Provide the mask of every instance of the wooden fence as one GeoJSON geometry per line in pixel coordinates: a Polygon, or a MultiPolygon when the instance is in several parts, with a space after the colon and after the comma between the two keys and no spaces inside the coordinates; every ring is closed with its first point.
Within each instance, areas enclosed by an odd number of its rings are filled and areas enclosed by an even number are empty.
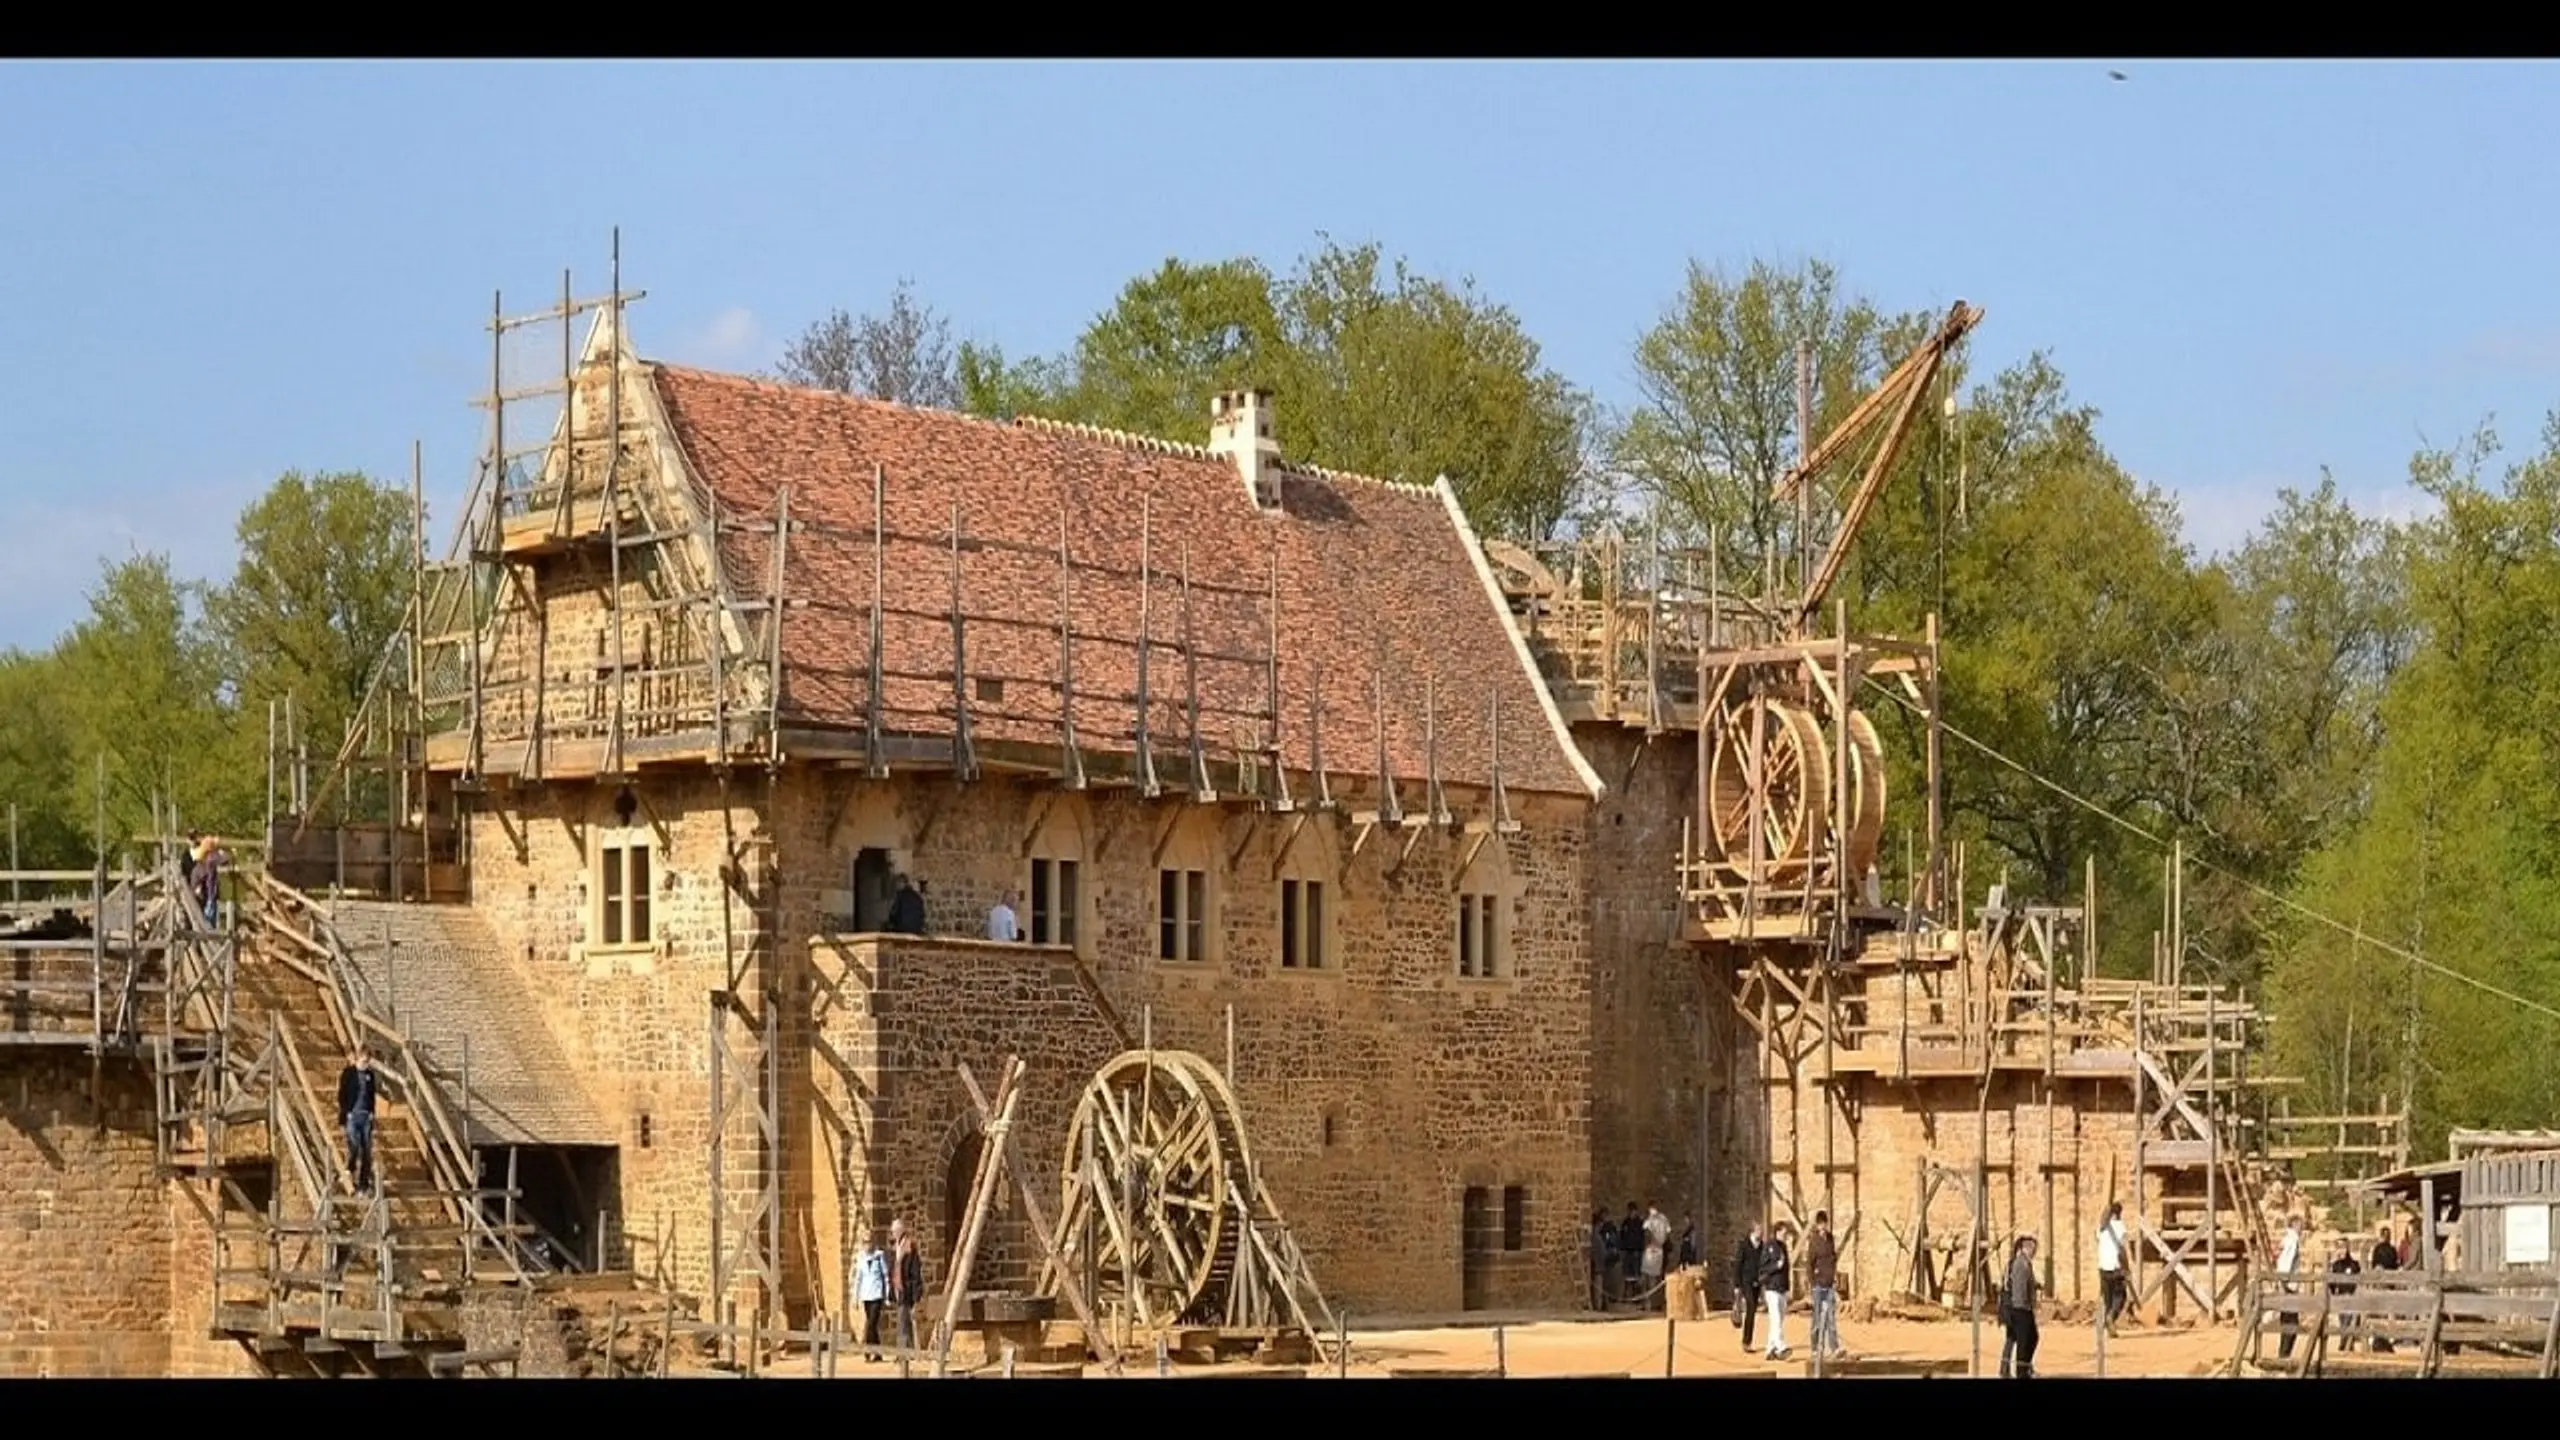
{"type": "Polygon", "coordinates": [[[2253,1278],[2230,1374],[2245,1367],[2302,1377],[2463,1375],[2560,1378],[2560,1275],[2548,1270],[2444,1274],[2420,1270],[2253,1278]]]}

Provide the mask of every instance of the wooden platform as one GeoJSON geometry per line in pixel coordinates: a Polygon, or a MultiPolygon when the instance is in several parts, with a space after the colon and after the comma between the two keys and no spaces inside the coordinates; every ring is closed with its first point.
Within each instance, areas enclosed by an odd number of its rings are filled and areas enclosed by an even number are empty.
{"type": "Polygon", "coordinates": [[[1931,1378],[1964,1377],[1970,1374],[1970,1361],[1961,1358],[1871,1357],[1853,1357],[1822,1362],[1818,1371],[1815,1360],[1803,1361],[1802,1371],[1807,1377],[1844,1378],[1931,1378]]]}

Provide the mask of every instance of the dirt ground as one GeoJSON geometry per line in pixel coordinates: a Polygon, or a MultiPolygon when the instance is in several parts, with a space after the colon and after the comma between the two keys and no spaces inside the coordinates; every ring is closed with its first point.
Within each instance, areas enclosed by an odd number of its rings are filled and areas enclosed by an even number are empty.
{"type": "MultiPolygon", "coordinates": [[[[1687,1378],[1808,1377],[1807,1316],[1798,1312],[1787,1318],[1786,1337],[1794,1355],[1776,1363],[1763,1358],[1765,1331],[1755,1332],[1755,1348],[1746,1353],[1728,1316],[1670,1325],[1660,1316],[1620,1318],[1467,1317],[1466,1322],[1351,1331],[1349,1378],[1388,1378],[1436,1373],[1483,1374],[1496,1368],[1516,1378],[1603,1376],[1665,1377],[1687,1378]]],[[[2231,1328],[2148,1327],[2128,1322],[2107,1340],[2105,1374],[2111,1378],[2195,1377],[2219,1372],[2238,1340],[2231,1328]]],[[[1966,1320],[1875,1319],[1858,1323],[1843,1317],[1842,1337],[1854,1360],[1926,1360],[1972,1362],[1975,1329],[1966,1320]]],[[[2097,1375],[2095,1326],[2045,1320],[2035,1366],[2040,1377],[2087,1377],[2097,1375]]],[[[1986,1318],[1980,1329],[1982,1373],[1996,1376],[2001,1339],[1998,1326],[1986,1318]]],[[[843,1363],[838,1378],[895,1378],[896,1365],[856,1362],[843,1363]]],[[[1263,1367],[1175,1365],[1174,1378],[1202,1378],[1263,1367]]],[[[795,1354],[770,1368],[773,1379],[808,1375],[807,1362],[795,1354]]],[[[1154,1378],[1153,1359],[1130,1356],[1129,1378],[1154,1378]]],[[[1312,1378],[1329,1378],[1337,1372],[1329,1364],[1308,1369],[1312,1378]]],[[[679,1362],[678,1373],[704,1373],[697,1364],[679,1362]]],[[[1087,1366],[1084,1376],[1102,1379],[1101,1367],[1087,1366]]],[[[992,1367],[975,1373],[993,1379],[992,1367]]]]}
{"type": "MultiPolygon", "coordinates": [[[[1728,1316],[1669,1326],[1661,1317],[1507,1324],[1499,1328],[1504,1373],[1521,1377],[1623,1374],[1648,1377],[1672,1377],[1806,1376],[1808,1315],[1788,1315],[1785,1338],[1795,1354],[1777,1363],[1761,1358],[1766,1342],[1764,1313],[1748,1353],[1728,1316]]],[[[1488,1370],[1496,1364],[1494,1328],[1472,1326],[1351,1333],[1352,1376],[1427,1369],[1488,1370]]],[[[2181,1329],[2124,1325],[2108,1339],[2105,1374],[2110,1377],[2182,1377],[2209,1373],[2229,1360],[2238,1338],[2230,1327],[2181,1329]]],[[[1974,1328],[1962,1320],[1924,1321],[1880,1318],[1858,1324],[1843,1318],[1840,1337],[1854,1359],[1972,1360],[1974,1328]]],[[[2035,1368],[2040,1375],[2089,1377],[2097,1374],[2095,1326],[2042,1323],[2035,1368]]],[[[1996,1375],[2002,1334],[1988,1318],[1979,1330],[1983,1373],[1996,1375]]]]}

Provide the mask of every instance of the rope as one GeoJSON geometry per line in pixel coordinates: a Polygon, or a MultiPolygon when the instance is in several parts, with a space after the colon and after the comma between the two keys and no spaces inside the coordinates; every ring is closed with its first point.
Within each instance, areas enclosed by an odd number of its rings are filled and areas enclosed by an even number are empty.
{"type": "MultiPolygon", "coordinates": [[[[2350,937],[2405,960],[2419,968],[2558,1022],[2560,1010],[2434,961],[2304,905],[2209,860],[2196,857],[2189,863],[2231,881],[2249,892],[2350,937]]],[[[1942,720],[1942,732],[2159,849],[2169,850],[2170,842],[2125,818],[2051,780],[1942,720]]],[[[1869,677],[1865,683],[1923,720],[1926,713],[1904,697],[1869,677]]]]}

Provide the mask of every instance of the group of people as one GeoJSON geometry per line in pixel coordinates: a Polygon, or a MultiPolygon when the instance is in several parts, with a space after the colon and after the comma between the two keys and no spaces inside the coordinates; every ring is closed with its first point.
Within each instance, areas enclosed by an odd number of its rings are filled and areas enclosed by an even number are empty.
{"type": "Polygon", "coordinates": [[[1667,1269],[1694,1266],[1700,1260],[1694,1219],[1685,1217],[1674,1249],[1669,1221],[1659,1208],[1629,1201],[1623,1219],[1613,1222],[1604,1210],[1593,1211],[1589,1249],[1591,1308],[1602,1311],[1621,1303],[1640,1303],[1648,1309],[1660,1309],[1663,1301],[1663,1277],[1667,1269]]]}
{"type": "MultiPolygon", "coordinates": [[[[2354,1276],[2370,1271],[2390,1272],[2421,1267],[2416,1225],[2397,1227],[2390,1221],[2383,1222],[2363,1260],[2358,1258],[2357,1243],[2342,1233],[2333,1242],[2327,1270],[2333,1276],[2354,1276]]],[[[2278,1243],[2274,1270],[2281,1276],[2301,1273],[2304,1221],[2299,1215],[2289,1217],[2278,1243]]],[[[2337,1344],[2342,1351],[2356,1349],[2360,1341],[2372,1353],[2389,1353],[2393,1347],[2387,1336],[2357,1336],[2352,1317],[2340,1317],[2337,1344]]],[[[2299,1315],[2283,1314],[2277,1354],[2289,1359],[2297,1343],[2299,1315]]],[[[2441,1263],[2446,1270],[2460,1269],[2459,1230],[2448,1231],[2440,1247],[2441,1263]]]]}
{"type": "Polygon", "coordinates": [[[925,1294],[922,1259],[903,1217],[891,1222],[888,1249],[879,1248],[877,1231],[864,1233],[851,1266],[848,1291],[861,1308],[863,1319],[862,1339],[867,1363],[879,1363],[883,1313],[895,1307],[895,1348],[906,1352],[916,1348],[915,1309],[925,1294]]]}
{"type": "MultiPolygon", "coordinates": [[[[1791,1294],[1793,1226],[1782,1221],[1770,1228],[1755,1224],[1737,1244],[1733,1259],[1733,1322],[1740,1331],[1743,1350],[1752,1350],[1758,1311],[1765,1306],[1768,1324],[1764,1355],[1769,1360],[1785,1359],[1793,1353],[1784,1338],[1784,1321],[1791,1294]]],[[[1838,1248],[1827,1211],[1817,1211],[1805,1246],[1805,1264],[1812,1311],[1811,1343],[1817,1356],[1834,1360],[1847,1355],[1838,1333],[1838,1248]]]]}

